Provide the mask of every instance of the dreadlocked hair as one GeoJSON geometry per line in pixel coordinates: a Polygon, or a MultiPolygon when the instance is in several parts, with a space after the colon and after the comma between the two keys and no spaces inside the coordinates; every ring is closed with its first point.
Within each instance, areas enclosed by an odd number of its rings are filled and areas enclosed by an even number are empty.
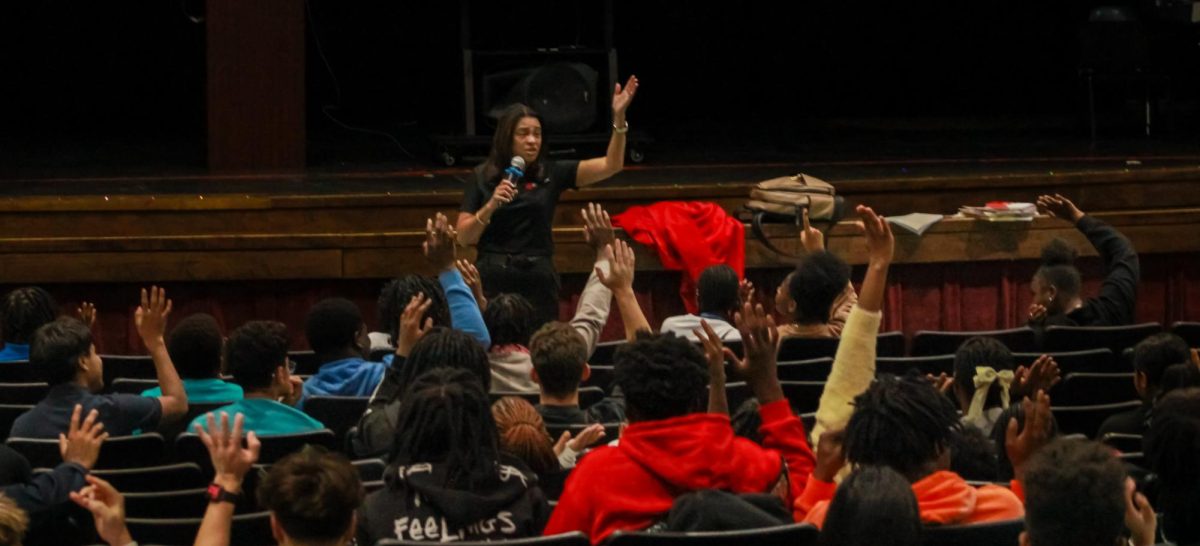
{"type": "Polygon", "coordinates": [[[952,437],[961,427],[957,411],[952,402],[935,388],[925,378],[912,374],[901,377],[883,373],[864,393],[854,399],[855,408],[846,428],[844,446],[847,459],[855,465],[886,465],[903,475],[912,483],[929,474],[931,465],[949,446],[952,437]]]}
{"type": "Polygon", "coordinates": [[[35,331],[42,326],[55,320],[59,310],[52,296],[42,288],[34,286],[15,288],[5,296],[0,306],[0,320],[3,324],[3,340],[10,343],[29,344],[35,331]]]}
{"type": "Polygon", "coordinates": [[[493,403],[491,410],[499,435],[499,446],[502,451],[522,460],[536,473],[541,476],[561,470],[549,433],[539,412],[525,399],[513,396],[505,396],[493,403]]]}
{"type": "Polygon", "coordinates": [[[425,334],[413,347],[402,368],[401,385],[409,385],[420,375],[436,367],[444,367],[465,370],[473,374],[477,382],[486,391],[490,390],[491,372],[487,354],[477,341],[466,333],[446,327],[435,327],[425,334]]]}
{"type": "Polygon", "coordinates": [[[489,300],[483,315],[484,321],[494,346],[511,345],[517,345],[528,346],[532,335],[537,325],[535,309],[528,299],[518,294],[508,293],[502,293],[489,300]]]}
{"type": "Polygon", "coordinates": [[[1056,287],[1067,298],[1079,295],[1081,288],[1081,274],[1074,265],[1077,254],[1076,250],[1062,239],[1055,238],[1043,247],[1041,251],[1041,265],[1036,273],[1046,284],[1056,287]]]}
{"type": "Polygon", "coordinates": [[[1200,468],[1195,464],[1200,455],[1200,389],[1192,388],[1173,391],[1162,398],[1153,408],[1149,431],[1143,440],[1150,469],[1158,475],[1159,490],[1156,507],[1164,513],[1163,523],[1165,534],[1178,544],[1191,543],[1200,538],[1200,468]]]}
{"type": "Polygon", "coordinates": [[[626,395],[627,415],[629,422],[656,420],[679,416],[698,411],[703,407],[706,398],[709,375],[704,358],[697,348],[685,338],[677,337],[672,333],[652,334],[643,332],[638,334],[638,339],[619,348],[614,355],[614,382],[626,395]]]}
{"type": "Polygon", "coordinates": [[[465,370],[441,367],[432,369],[418,376],[408,388],[401,404],[396,428],[397,434],[390,458],[393,467],[419,463],[444,463],[446,467],[446,487],[458,489],[472,489],[494,476],[499,453],[497,432],[490,408],[489,397],[475,375],[465,370]]]}
{"type": "Polygon", "coordinates": [[[436,326],[452,326],[449,310],[444,290],[436,279],[420,275],[410,274],[396,278],[384,285],[377,302],[379,317],[381,328],[391,336],[394,344],[398,338],[399,320],[401,314],[414,296],[421,293],[433,301],[422,319],[432,318],[436,326]]]}

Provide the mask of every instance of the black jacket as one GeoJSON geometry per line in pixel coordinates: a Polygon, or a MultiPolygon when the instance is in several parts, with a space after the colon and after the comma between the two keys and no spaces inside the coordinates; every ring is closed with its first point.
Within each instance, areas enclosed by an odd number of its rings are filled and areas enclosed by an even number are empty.
{"type": "Polygon", "coordinates": [[[1134,323],[1138,283],[1140,279],[1140,267],[1138,255],[1129,240],[1114,228],[1106,223],[1089,215],[1084,215],[1075,226],[1088,238],[1105,263],[1106,275],[1097,297],[1087,299],[1082,306],[1068,313],[1048,317],[1040,324],[1030,323],[1035,328],[1054,325],[1065,326],[1120,326],[1134,323]]]}
{"type": "Polygon", "coordinates": [[[385,477],[386,487],[368,496],[359,512],[357,535],[358,544],[370,545],[381,539],[440,542],[468,540],[499,540],[539,536],[549,516],[550,511],[535,474],[518,460],[502,455],[492,478],[470,490],[447,487],[446,469],[443,463],[424,463],[389,467],[385,477]]]}

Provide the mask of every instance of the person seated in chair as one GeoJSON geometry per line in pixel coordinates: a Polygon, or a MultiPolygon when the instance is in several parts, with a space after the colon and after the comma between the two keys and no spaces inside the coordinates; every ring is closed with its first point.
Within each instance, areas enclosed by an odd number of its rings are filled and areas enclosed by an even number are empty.
{"type": "Polygon", "coordinates": [[[89,328],[77,319],[64,317],[44,325],[35,332],[30,345],[30,362],[44,377],[50,388],[46,398],[14,421],[10,436],[26,438],[57,438],[68,430],[75,405],[81,405],[86,413],[96,409],[106,432],[114,436],[127,436],[138,430],[153,430],[162,422],[170,422],[182,418],[188,410],[188,398],[166,348],[164,332],[171,305],[162,289],[153,287],[148,291],[142,290],[141,304],[134,315],[138,333],[150,353],[163,394],[157,397],[122,394],[97,395],[104,387],[103,362],[96,353],[89,328]]]}
{"type": "Polygon", "coordinates": [[[727,265],[721,264],[710,266],[702,271],[697,281],[697,301],[699,314],[691,314],[672,316],[663,320],[660,330],[663,334],[669,332],[692,341],[699,341],[692,331],[699,329],[701,320],[705,320],[723,341],[737,341],[741,339],[737,330],[732,324],[732,316],[741,304],[740,285],[736,272],[727,265]]]}
{"type": "Polygon", "coordinates": [[[34,286],[16,288],[8,293],[0,303],[0,325],[2,325],[3,347],[0,351],[0,362],[27,361],[30,356],[30,342],[35,331],[42,326],[55,320],[59,310],[52,296],[42,288],[34,286]]]}
{"type": "Polygon", "coordinates": [[[821,338],[835,338],[839,337],[850,313],[859,298],[850,281],[850,267],[844,260],[825,250],[823,233],[809,225],[806,210],[803,214],[804,225],[800,235],[801,243],[808,253],[802,257],[795,270],[787,276],[776,290],[775,299],[775,311],[781,318],[780,337],[821,338]]]}
{"type": "Polygon", "coordinates": [[[761,403],[763,446],[734,436],[728,415],[712,411],[718,406],[709,397],[709,383],[713,381],[713,392],[723,393],[724,377],[713,378],[711,370],[723,370],[724,360],[719,334],[707,327],[704,355],[689,341],[671,334],[645,335],[615,353],[616,382],[625,394],[629,426],[625,429],[617,446],[593,449],[575,468],[543,534],[550,535],[578,530],[586,534],[595,545],[617,530],[643,530],[665,519],[677,496],[694,491],[716,489],[738,493],[774,493],[789,504],[803,491],[814,463],[802,422],[793,414],[776,377],[775,348],[778,338],[773,322],[761,308],[742,307],[740,327],[746,355],[745,363],[736,364],[761,403]]]}
{"type": "Polygon", "coordinates": [[[1155,399],[1159,399],[1163,376],[1170,366],[1178,364],[1190,364],[1190,350],[1186,341],[1172,333],[1161,333],[1152,336],[1138,343],[1134,348],[1133,359],[1135,388],[1144,405],[1140,407],[1108,417],[1099,428],[1096,438],[1103,439],[1106,434],[1114,433],[1138,435],[1144,435],[1148,429],[1148,423],[1155,399]]]}
{"type": "Polygon", "coordinates": [[[350,396],[366,397],[371,395],[380,383],[387,366],[381,362],[369,362],[363,358],[369,344],[366,325],[357,306],[351,301],[341,298],[330,298],[318,302],[309,313],[306,324],[306,337],[320,365],[319,371],[304,383],[299,407],[303,408],[304,398],[317,395],[350,396]]]}
{"type": "Polygon", "coordinates": [[[1030,288],[1034,299],[1029,311],[1029,325],[1037,330],[1050,326],[1116,326],[1132,324],[1135,318],[1136,298],[1140,275],[1140,262],[1136,251],[1129,240],[1110,225],[1079,210],[1069,199],[1057,194],[1039,196],[1037,205],[1053,217],[1069,221],[1086,236],[1105,264],[1106,274],[1098,296],[1084,300],[1081,293],[1081,275],[1074,265],[1077,252],[1060,239],[1054,239],[1042,249],[1042,265],[1031,280],[1030,288]]]}
{"type": "Polygon", "coordinates": [[[207,414],[196,417],[188,426],[189,433],[206,425],[210,414],[244,414],[245,429],[260,436],[294,434],[325,429],[323,424],[294,407],[301,394],[301,381],[291,374],[292,365],[288,358],[288,341],[286,325],[272,321],[251,321],[234,330],[230,335],[225,348],[227,366],[236,383],[243,388],[244,398],[207,414]]]}
{"type": "MultiPolygon", "coordinates": [[[[171,332],[167,341],[168,352],[181,378],[190,403],[208,403],[229,402],[243,398],[242,387],[220,379],[222,354],[224,339],[215,318],[208,314],[198,313],[182,319],[171,332]]],[[[156,397],[162,395],[161,387],[155,387],[142,392],[142,396],[156,397]]]]}

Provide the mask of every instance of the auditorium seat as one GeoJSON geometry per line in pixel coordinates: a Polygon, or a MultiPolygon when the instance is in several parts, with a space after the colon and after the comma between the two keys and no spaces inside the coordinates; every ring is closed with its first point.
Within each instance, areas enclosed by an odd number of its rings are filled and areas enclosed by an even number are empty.
{"type": "Polygon", "coordinates": [[[310,350],[306,351],[288,351],[288,359],[295,364],[295,369],[292,373],[296,375],[310,376],[316,374],[319,369],[320,365],[313,351],[310,350]]]}
{"type": "Polygon", "coordinates": [[[1078,406],[1051,406],[1052,413],[1058,425],[1058,429],[1061,434],[1081,434],[1090,439],[1094,439],[1103,421],[1112,415],[1130,410],[1141,406],[1142,402],[1137,400],[1127,402],[1078,406]]]}
{"type": "Polygon", "coordinates": [[[913,357],[883,358],[876,358],[876,374],[886,373],[894,375],[905,375],[911,370],[916,370],[923,374],[931,374],[936,375],[940,373],[953,374],[954,355],[944,355],[913,357]]]}
{"type": "Polygon", "coordinates": [[[13,424],[18,417],[28,411],[33,409],[34,405],[22,405],[0,404],[0,441],[7,440],[13,424]]]}
{"type": "Polygon", "coordinates": [[[197,488],[157,492],[122,492],[125,502],[125,510],[127,518],[193,518],[203,515],[209,503],[206,487],[197,488]]]}
{"type": "Polygon", "coordinates": [[[816,411],[825,386],[825,381],[780,381],[780,385],[785,396],[794,410],[798,413],[804,413],[816,411]]]}
{"type": "Polygon", "coordinates": [[[94,470],[93,474],[109,482],[119,491],[124,493],[143,492],[156,492],[206,487],[211,481],[211,475],[205,474],[199,465],[192,463],[177,463],[167,465],[135,468],[104,470],[94,470]]]}
{"type": "Polygon", "coordinates": [[[588,360],[589,364],[598,365],[611,365],[613,362],[613,355],[618,348],[627,342],[624,340],[598,343],[588,360]]]}
{"type": "Polygon", "coordinates": [[[812,338],[790,337],[782,339],[777,355],[778,361],[788,361],[809,360],[821,358],[834,358],[839,342],[838,338],[812,338]]]}
{"type": "Polygon", "coordinates": [[[369,397],[329,396],[319,395],[306,398],[303,405],[304,412],[320,422],[333,432],[338,446],[344,446],[347,432],[356,425],[366,410],[370,399],[369,397]]]}
{"type": "Polygon", "coordinates": [[[45,381],[45,378],[39,373],[37,369],[29,364],[28,361],[11,361],[0,363],[0,382],[13,383],[32,383],[45,381]]]}
{"type": "MultiPolygon", "coordinates": [[[[166,546],[192,546],[202,521],[202,512],[200,516],[188,518],[127,518],[126,523],[131,535],[141,544],[152,544],[166,546]]],[[[241,546],[274,546],[276,543],[272,535],[269,512],[259,512],[233,516],[230,544],[241,546]]]]}
{"type": "Polygon", "coordinates": [[[1180,321],[1172,324],[1171,328],[1171,332],[1181,337],[1187,342],[1189,347],[1196,348],[1200,348],[1200,322],[1188,322],[1180,321]]]}
{"type": "Polygon", "coordinates": [[[1134,373],[1096,373],[1074,372],[1066,374],[1059,383],[1050,390],[1050,397],[1054,404],[1064,406],[1107,404],[1139,399],[1133,380],[1134,373]]]}
{"type": "Polygon", "coordinates": [[[351,463],[358,473],[361,481],[373,481],[382,479],[386,470],[386,462],[381,459],[362,459],[353,461],[351,463]]]}
{"type": "Polygon", "coordinates": [[[878,334],[877,339],[876,355],[879,357],[901,357],[906,356],[906,342],[903,331],[893,331],[878,334]]]}
{"type": "Polygon", "coordinates": [[[1100,348],[1107,348],[1118,355],[1126,348],[1132,347],[1145,338],[1162,331],[1162,325],[1158,323],[1144,323],[1127,326],[1101,326],[1085,327],[1051,326],[1046,329],[1044,336],[1044,350],[1050,352],[1075,351],[1100,348]]]}
{"type": "Polygon", "coordinates": [[[797,381],[826,381],[832,368],[833,358],[826,358],[798,361],[777,362],[777,376],[780,380],[797,381]]]}
{"type": "Polygon", "coordinates": [[[1116,433],[1107,433],[1099,440],[1103,443],[1122,453],[1140,453],[1144,451],[1143,439],[1143,435],[1116,433]]]}
{"type": "Polygon", "coordinates": [[[120,394],[124,394],[139,395],[146,390],[159,387],[158,379],[140,379],[121,377],[116,379],[110,384],[107,385],[106,391],[111,393],[120,394]]]}
{"type": "Polygon", "coordinates": [[[0,401],[6,404],[24,405],[28,404],[32,405],[37,403],[44,399],[49,389],[49,384],[41,382],[21,382],[17,383],[0,383],[0,401]]]}
{"type": "Polygon", "coordinates": [[[728,531],[696,532],[683,533],[671,532],[619,531],[612,534],[605,543],[606,546],[718,546],[741,545],[766,546],[810,546],[818,543],[818,528],[808,524],[791,524],[775,527],[728,531]]]}
{"type": "Polygon", "coordinates": [[[601,388],[608,393],[612,392],[614,368],[610,365],[589,365],[590,373],[588,379],[584,380],[581,385],[601,388]]]}
{"type": "Polygon", "coordinates": [[[1036,343],[1034,331],[1026,327],[1002,330],[976,331],[919,331],[913,336],[912,356],[927,356],[955,354],[959,346],[968,339],[975,337],[988,337],[1001,342],[1013,352],[1028,351],[1036,350],[1036,343]]]}
{"type": "Polygon", "coordinates": [[[1018,544],[1020,535],[1024,530],[1024,520],[1019,518],[1014,520],[986,523],[978,523],[961,525],[927,526],[923,530],[922,546],[960,546],[964,545],[979,546],[1013,546],[1018,544]]]}
{"type": "Polygon", "coordinates": [[[151,357],[147,355],[102,355],[104,384],[111,385],[119,378],[144,379],[157,379],[156,370],[151,357]]]}
{"type": "MultiPolygon", "coordinates": [[[[294,434],[259,436],[262,445],[259,458],[260,464],[270,464],[311,444],[330,450],[337,450],[335,435],[330,429],[320,430],[294,434]]],[[[198,464],[207,471],[211,473],[211,461],[206,447],[194,431],[179,435],[175,442],[175,457],[180,462],[190,462],[198,464]]]]}
{"type": "Polygon", "coordinates": [[[746,400],[754,398],[754,394],[746,382],[726,382],[726,390],[727,404],[731,413],[736,411],[746,400]]]}
{"type": "MultiPolygon", "coordinates": [[[[100,469],[120,469],[149,467],[162,464],[165,456],[165,441],[161,435],[152,432],[132,436],[110,437],[103,443],[95,468],[100,469]]],[[[34,468],[50,468],[56,466],[62,462],[58,439],[40,439],[11,437],[6,440],[7,445],[27,458],[34,468]]]]}
{"type": "Polygon", "coordinates": [[[1110,349],[1102,348],[1086,350],[1062,352],[1042,353],[1034,352],[1013,354],[1014,366],[1030,366],[1044,354],[1051,356],[1059,367],[1062,374],[1079,372],[1094,373],[1118,373],[1133,372],[1132,368],[1124,366],[1110,349]]]}

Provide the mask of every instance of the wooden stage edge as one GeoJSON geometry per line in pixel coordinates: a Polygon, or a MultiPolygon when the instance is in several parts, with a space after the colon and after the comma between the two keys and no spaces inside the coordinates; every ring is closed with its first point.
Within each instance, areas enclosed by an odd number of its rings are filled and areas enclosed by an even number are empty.
{"type": "MultiPolygon", "coordinates": [[[[282,185],[271,192],[246,193],[11,196],[0,200],[0,283],[140,282],[311,279],[372,279],[428,269],[419,253],[425,219],[437,211],[456,215],[462,191],[450,188],[429,191],[320,193],[287,192],[282,185]]],[[[996,200],[1031,201],[1040,193],[1063,193],[1076,201],[1080,208],[1113,224],[1126,234],[1142,254],[1188,254],[1200,251],[1200,166],[1175,166],[1149,169],[1089,168],[1052,172],[991,172],[902,178],[861,178],[836,182],[849,207],[863,202],[890,216],[912,212],[951,213],[960,205],[996,200]]],[[[1083,237],[1066,222],[1048,218],[1017,224],[996,224],[949,217],[919,237],[898,231],[897,263],[936,263],[1035,259],[1045,242],[1060,236],[1081,249],[1090,249],[1083,237]]],[[[692,183],[684,180],[622,186],[619,181],[564,195],[555,219],[556,263],[563,273],[588,272],[592,260],[579,228],[578,209],[588,201],[601,202],[614,214],[633,206],[668,200],[714,201],[733,213],[745,200],[751,180],[692,183]]],[[[829,249],[853,263],[863,263],[866,255],[852,225],[845,222],[828,230],[829,249]]],[[[749,268],[783,268],[790,263],[751,239],[747,229],[746,264],[749,268]]],[[[768,234],[780,247],[795,248],[793,226],[769,226],[768,234]]],[[[661,265],[651,252],[639,247],[639,270],[661,270],[661,265]]]]}

